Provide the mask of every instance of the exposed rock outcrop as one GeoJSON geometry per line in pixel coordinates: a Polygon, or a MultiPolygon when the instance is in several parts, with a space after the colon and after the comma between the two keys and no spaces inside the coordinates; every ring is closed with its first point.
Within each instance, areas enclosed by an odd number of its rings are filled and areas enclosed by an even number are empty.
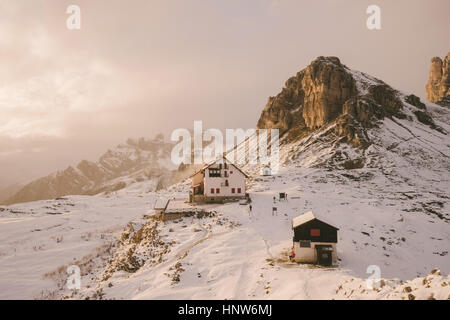
{"type": "MultiPolygon", "coordinates": [[[[393,153],[402,152],[400,157],[407,157],[411,163],[426,163],[432,159],[448,158],[447,153],[436,150],[439,155],[431,157],[425,152],[416,158],[415,155],[422,152],[422,148],[434,150],[435,146],[417,139],[419,132],[430,134],[439,141],[445,141],[450,131],[447,121],[450,116],[447,108],[423,101],[413,94],[408,95],[396,90],[384,82],[369,75],[349,68],[334,57],[318,57],[308,66],[286,82],[284,87],[278,95],[271,97],[263,110],[257,125],[259,129],[280,128],[279,155],[281,164],[307,167],[319,167],[331,170],[344,169],[378,168],[384,170],[386,158],[393,153]],[[407,145],[410,150],[400,151],[407,145]]],[[[434,161],[430,166],[439,166],[434,161]]],[[[445,167],[448,162],[443,161],[445,167]]]]}
{"type": "MultiPolygon", "coordinates": [[[[337,57],[318,57],[307,67],[288,80],[280,93],[275,97],[270,97],[266,106],[262,113],[257,125],[259,129],[266,128],[277,128],[284,134],[301,136],[306,133],[311,132],[327,124],[336,123],[334,133],[341,136],[351,143],[356,146],[367,146],[362,129],[376,125],[376,119],[395,116],[400,119],[405,117],[402,111],[403,105],[398,96],[397,91],[381,81],[361,73],[351,70],[341,63],[337,57]]],[[[420,98],[417,102],[411,95],[412,103],[420,104],[420,98]]]]}
{"type": "Polygon", "coordinates": [[[321,126],[328,121],[335,118],[340,111],[343,103],[356,93],[355,83],[351,75],[347,73],[337,57],[319,57],[306,68],[298,73],[287,81],[281,93],[274,97],[270,97],[258,123],[258,128],[279,128],[283,133],[296,125],[300,125],[310,129],[316,128],[321,126]]]}
{"type": "Polygon", "coordinates": [[[437,103],[443,105],[450,106],[450,53],[448,53],[444,60],[438,57],[432,57],[428,83],[426,87],[427,98],[430,102],[437,103]]]}

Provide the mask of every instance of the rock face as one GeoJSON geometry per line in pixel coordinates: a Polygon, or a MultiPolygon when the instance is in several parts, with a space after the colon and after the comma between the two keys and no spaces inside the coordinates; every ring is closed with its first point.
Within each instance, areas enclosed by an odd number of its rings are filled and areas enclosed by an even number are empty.
{"type": "MultiPolygon", "coordinates": [[[[409,162],[420,167],[440,168],[445,172],[449,171],[448,134],[450,130],[450,111],[445,107],[422,101],[418,96],[405,94],[391,87],[386,83],[367,74],[348,68],[335,57],[318,57],[308,66],[286,81],[285,86],[277,96],[271,97],[262,112],[257,125],[259,129],[280,128],[279,153],[279,163],[301,167],[319,167],[331,170],[349,170],[367,168],[375,168],[384,172],[395,163],[409,162]]],[[[249,163],[247,170],[260,170],[249,163]]]]}
{"type": "Polygon", "coordinates": [[[305,69],[301,71],[287,81],[281,93],[274,97],[270,97],[268,102],[258,122],[258,128],[279,128],[283,133],[295,125],[302,125],[308,128],[316,128],[321,126],[328,121],[336,117],[345,101],[355,94],[356,90],[355,83],[352,77],[345,71],[338,58],[334,57],[319,57],[314,61],[305,69]]]}
{"type": "Polygon", "coordinates": [[[443,62],[442,58],[436,57],[432,58],[429,76],[429,80],[426,88],[427,98],[430,102],[442,104],[450,107],[450,53],[448,53],[443,62]]]}
{"type": "Polygon", "coordinates": [[[351,70],[341,63],[337,57],[318,57],[307,67],[288,80],[280,93],[275,97],[270,97],[267,104],[262,113],[257,125],[259,129],[278,128],[281,134],[300,135],[311,132],[327,124],[336,123],[334,133],[346,138],[350,142],[356,145],[365,145],[361,131],[364,127],[373,126],[377,119],[381,119],[386,116],[396,116],[400,118],[406,117],[402,112],[402,103],[399,99],[396,91],[381,81],[359,72],[351,70]]]}
{"type": "Polygon", "coordinates": [[[153,179],[158,180],[157,185],[162,186],[171,179],[171,170],[176,168],[167,168],[166,164],[170,163],[170,153],[173,145],[165,142],[158,137],[154,139],[146,139],[142,138],[137,140],[129,139],[124,143],[105,153],[95,162],[83,160],[75,167],[70,166],[63,171],[59,171],[31,182],[23,187],[8,199],[4,200],[4,204],[9,204],[55,198],[67,195],[94,194],[115,191],[123,188],[129,183],[153,179]]]}

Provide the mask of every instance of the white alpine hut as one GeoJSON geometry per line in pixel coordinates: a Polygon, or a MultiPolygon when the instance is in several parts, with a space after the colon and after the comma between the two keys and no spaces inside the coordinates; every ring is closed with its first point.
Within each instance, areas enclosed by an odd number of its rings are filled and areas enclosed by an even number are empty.
{"type": "Polygon", "coordinates": [[[223,157],[210,164],[205,166],[200,170],[191,176],[192,184],[190,195],[190,202],[220,202],[244,199],[246,196],[246,180],[249,176],[239,168],[224,157],[223,157]]]}

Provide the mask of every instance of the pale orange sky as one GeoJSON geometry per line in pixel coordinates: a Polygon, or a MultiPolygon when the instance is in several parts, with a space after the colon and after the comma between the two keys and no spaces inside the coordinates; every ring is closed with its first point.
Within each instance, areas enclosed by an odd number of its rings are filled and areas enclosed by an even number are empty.
{"type": "Polygon", "coordinates": [[[421,1],[403,0],[390,1],[338,0],[307,1],[293,0],[166,0],[162,1],[138,0],[0,0],[0,58],[2,62],[0,77],[0,187],[17,182],[24,182],[85,159],[94,160],[107,149],[131,137],[151,137],[161,131],[168,137],[174,128],[192,127],[194,120],[203,120],[206,128],[249,128],[254,127],[268,97],[278,93],[288,78],[306,66],[317,56],[337,55],[346,66],[372,74],[396,88],[424,98],[430,59],[434,56],[444,57],[449,50],[448,36],[450,32],[450,0],[421,1]],[[366,7],[374,3],[381,7],[382,30],[370,32],[366,27],[366,7]],[[81,30],[69,31],[66,27],[66,7],[74,3],[81,7],[81,30]]]}

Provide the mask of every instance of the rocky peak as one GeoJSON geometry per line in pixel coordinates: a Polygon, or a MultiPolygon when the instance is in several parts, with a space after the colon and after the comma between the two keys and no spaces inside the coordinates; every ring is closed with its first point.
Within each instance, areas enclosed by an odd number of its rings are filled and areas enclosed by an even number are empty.
{"type": "Polygon", "coordinates": [[[427,98],[430,102],[437,103],[445,105],[450,106],[450,53],[448,53],[444,60],[438,57],[432,58],[431,63],[428,83],[426,87],[427,98]]]}
{"type": "MultiPolygon", "coordinates": [[[[305,135],[326,125],[335,124],[334,133],[345,138],[354,145],[360,146],[368,145],[364,138],[364,129],[376,125],[377,120],[389,117],[405,118],[407,116],[402,112],[403,104],[399,92],[395,90],[382,81],[360,72],[352,70],[342,64],[337,57],[318,57],[308,66],[286,82],[285,86],[277,96],[269,98],[268,102],[262,113],[257,125],[260,129],[277,128],[281,130],[281,134],[286,134],[294,139],[305,135]]],[[[418,97],[412,95],[407,98],[410,104],[419,109],[424,109],[425,107],[418,97]]]]}
{"type": "MultiPolygon", "coordinates": [[[[418,131],[431,134],[441,141],[445,140],[450,129],[445,120],[449,115],[446,108],[422,102],[418,96],[405,94],[393,88],[384,82],[369,75],[349,68],[336,57],[318,57],[308,66],[286,81],[284,88],[274,97],[270,97],[261,115],[257,125],[261,129],[280,128],[280,162],[287,164],[294,163],[305,167],[318,166],[329,168],[357,169],[365,166],[376,167],[384,160],[380,150],[391,152],[406,141],[416,141],[418,131]],[[409,138],[403,138],[405,132],[410,134],[409,138]]],[[[419,150],[415,144],[422,142],[411,142],[411,150],[419,150]]],[[[401,157],[408,156],[409,152],[401,153],[401,157]]]]}
{"type": "Polygon", "coordinates": [[[310,129],[319,127],[328,121],[335,118],[339,112],[343,103],[356,93],[356,89],[355,82],[350,74],[346,72],[345,68],[337,57],[318,57],[305,69],[297,73],[297,75],[287,80],[281,93],[274,97],[270,97],[266,106],[258,122],[258,128],[279,128],[283,133],[294,126],[299,125],[310,129]]]}

